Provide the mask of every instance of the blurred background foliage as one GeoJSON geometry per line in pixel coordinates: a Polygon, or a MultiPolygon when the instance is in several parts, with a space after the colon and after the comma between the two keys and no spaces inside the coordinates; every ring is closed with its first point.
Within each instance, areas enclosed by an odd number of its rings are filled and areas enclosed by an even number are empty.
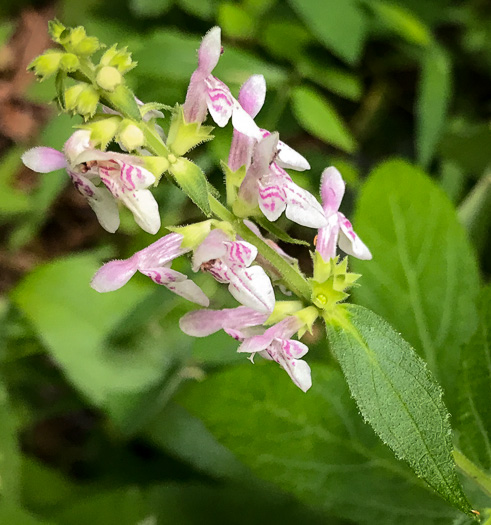
{"type": "MultiPolygon", "coordinates": [[[[222,334],[195,341],[179,332],[177,320],[192,307],[139,276],[114,294],[99,295],[87,285],[101,262],[111,257],[125,257],[152,241],[122,209],[122,226],[116,235],[106,234],[62,172],[40,176],[21,166],[20,153],[37,144],[61,148],[77,121],[55,113],[53,83],[36,83],[24,67],[48,46],[47,21],[56,16],[66,25],[82,25],[107,44],[127,45],[140,65],[127,77],[139,98],[171,105],[183,101],[202,35],[215,24],[221,25],[225,51],[215,72],[235,93],[250,74],[263,73],[268,85],[266,103],[256,120],[261,127],[277,131],[312,163],[312,171],[294,175],[300,184],[316,193],[321,170],[334,163],[348,182],[347,212],[355,201],[367,174],[383,161],[362,197],[355,224],[378,259],[354,268],[365,274],[357,300],[383,314],[423,354],[444,385],[448,405],[457,406],[454,380],[459,371],[459,351],[476,329],[475,302],[480,280],[486,281],[490,270],[491,172],[490,84],[491,78],[491,5],[485,0],[399,0],[243,0],[238,2],[207,0],[66,0],[54,3],[4,0],[0,7],[0,417],[0,524],[113,524],[208,523],[452,524],[466,523],[398,461],[361,420],[319,330],[309,340],[315,387],[307,396],[296,390],[283,372],[270,364],[253,366],[235,353],[235,343],[222,334]],[[417,258],[427,270],[420,307],[402,298],[409,282],[406,261],[417,258]],[[393,188],[404,202],[405,256],[384,212],[390,206],[393,188]],[[430,353],[416,321],[421,313],[437,331],[430,353]],[[440,246],[434,239],[437,234],[448,239],[440,246]],[[432,246],[425,241],[429,229],[433,231],[432,246]],[[439,350],[449,357],[439,363],[439,350]]],[[[162,183],[155,191],[164,225],[183,224],[201,216],[177,188],[162,183]]],[[[232,131],[217,129],[214,142],[191,153],[216,185],[221,186],[220,160],[227,157],[232,131]]],[[[215,282],[201,275],[196,278],[217,308],[234,304],[215,282]]],[[[312,242],[312,231],[294,225],[289,233],[312,242]]],[[[288,247],[307,271],[309,257],[288,247]]],[[[491,507],[469,488],[474,506],[491,507]]],[[[181,260],[175,268],[189,273],[189,263],[181,260]]]]}

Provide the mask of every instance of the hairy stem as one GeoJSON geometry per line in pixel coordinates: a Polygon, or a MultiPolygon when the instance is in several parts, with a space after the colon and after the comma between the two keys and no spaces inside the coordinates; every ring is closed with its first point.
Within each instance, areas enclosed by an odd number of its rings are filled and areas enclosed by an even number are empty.
{"type": "Polygon", "coordinates": [[[457,450],[453,450],[452,454],[457,466],[461,472],[476,483],[481,489],[485,493],[489,496],[491,496],[491,477],[483,471],[462,453],[457,450]]]}

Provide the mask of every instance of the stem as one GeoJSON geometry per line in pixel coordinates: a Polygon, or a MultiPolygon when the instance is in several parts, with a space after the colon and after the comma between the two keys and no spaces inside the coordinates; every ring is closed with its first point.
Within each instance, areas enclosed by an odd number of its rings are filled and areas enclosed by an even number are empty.
{"type": "Polygon", "coordinates": [[[452,454],[457,466],[461,472],[476,483],[481,489],[484,492],[489,496],[491,496],[491,477],[483,471],[462,453],[457,450],[453,450],[452,454]]]}

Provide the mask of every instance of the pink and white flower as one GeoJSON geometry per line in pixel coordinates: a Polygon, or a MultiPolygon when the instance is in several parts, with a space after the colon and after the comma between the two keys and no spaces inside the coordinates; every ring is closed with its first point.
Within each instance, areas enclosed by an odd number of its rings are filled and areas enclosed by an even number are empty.
{"type": "Polygon", "coordinates": [[[255,145],[253,153],[253,160],[239,189],[238,197],[251,206],[258,206],[269,221],[276,221],[284,211],[288,219],[301,225],[314,228],[319,228],[325,226],[327,222],[322,207],[313,195],[294,183],[290,176],[275,162],[278,148],[278,133],[271,133],[255,145]]]}
{"type": "Polygon", "coordinates": [[[155,182],[155,176],[143,167],[143,161],[139,157],[111,152],[105,152],[95,149],[90,141],[90,131],[80,130],[74,133],[65,144],[62,153],[52,148],[38,147],[28,150],[22,157],[24,164],[35,172],[46,173],[65,168],[77,190],[84,196],[96,214],[101,226],[113,234],[119,226],[118,200],[133,213],[135,220],[144,231],[154,234],[160,229],[160,218],[157,204],[152,194],[147,188],[155,182]]]}
{"type": "Polygon", "coordinates": [[[219,27],[212,27],[204,37],[198,51],[198,67],[192,74],[183,108],[184,115],[186,122],[203,122],[208,112],[218,126],[224,127],[232,117],[233,127],[246,135],[256,133],[257,127],[251,117],[242,108],[239,103],[232,95],[228,87],[221,81],[211,74],[217,64],[222,52],[221,39],[221,31],[219,27]]]}
{"type": "Polygon", "coordinates": [[[312,386],[310,366],[301,359],[308,351],[308,347],[299,341],[290,338],[303,327],[303,322],[294,316],[287,317],[259,334],[257,332],[262,330],[259,326],[266,321],[267,316],[249,308],[241,307],[234,309],[212,310],[201,310],[189,313],[183,316],[180,321],[180,327],[182,331],[189,335],[197,337],[204,337],[222,329],[241,343],[237,351],[251,354],[251,362],[256,353],[265,358],[277,362],[289,375],[293,382],[305,393],[312,386]]]}
{"type": "Polygon", "coordinates": [[[370,260],[372,256],[368,248],[354,231],[350,222],[342,213],[338,211],[345,191],[345,184],[339,171],[334,167],[330,167],[325,169],[322,175],[320,188],[323,207],[327,220],[327,225],[319,229],[316,244],[316,249],[326,261],[336,256],[336,247],[337,245],[346,253],[363,260],[370,260]]]}
{"type": "Polygon", "coordinates": [[[139,251],[129,258],[124,260],[113,260],[103,265],[97,272],[91,282],[92,288],[101,293],[114,291],[126,284],[137,271],[149,277],[152,281],[165,287],[188,300],[203,306],[209,306],[209,299],[199,287],[185,275],[177,271],[171,269],[172,260],[190,251],[190,249],[181,247],[183,238],[182,234],[171,233],[139,251]]]}
{"type": "MultiPolygon", "coordinates": [[[[272,134],[264,129],[257,127],[255,134],[245,135],[234,129],[228,163],[230,170],[235,171],[245,164],[247,170],[248,169],[252,159],[253,150],[255,143],[272,134]]],[[[266,83],[263,75],[253,75],[243,84],[239,92],[238,100],[243,109],[254,119],[264,104],[266,92],[266,83]]],[[[279,167],[299,171],[310,169],[308,161],[301,155],[282,141],[278,139],[275,162],[279,167]]]]}
{"type": "Polygon", "coordinates": [[[228,288],[233,297],[242,304],[263,313],[270,313],[274,310],[275,300],[273,288],[270,280],[261,266],[251,266],[258,253],[256,246],[242,240],[232,241],[224,231],[218,228],[211,231],[202,243],[195,249],[193,257],[193,271],[201,270],[210,273],[219,283],[229,283],[228,288]]]}

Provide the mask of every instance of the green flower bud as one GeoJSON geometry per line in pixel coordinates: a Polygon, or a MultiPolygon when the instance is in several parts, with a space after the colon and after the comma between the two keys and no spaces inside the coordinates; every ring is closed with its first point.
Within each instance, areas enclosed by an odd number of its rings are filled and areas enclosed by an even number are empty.
{"type": "Polygon", "coordinates": [[[107,91],[113,92],[122,82],[123,78],[120,72],[115,68],[111,66],[103,66],[98,72],[96,77],[96,81],[99,86],[103,89],[107,91]]]}
{"type": "Polygon", "coordinates": [[[167,229],[172,232],[178,233],[184,236],[180,247],[194,249],[200,245],[210,232],[213,225],[217,225],[218,221],[211,219],[205,221],[184,226],[180,226],[174,227],[168,226],[167,229]]]}
{"type": "Polygon", "coordinates": [[[131,121],[127,120],[121,124],[117,139],[127,151],[132,151],[141,147],[145,144],[145,140],[143,132],[138,126],[131,121]]]}
{"type": "Polygon", "coordinates": [[[105,150],[107,146],[114,138],[120,126],[122,119],[119,115],[112,115],[110,116],[101,116],[79,127],[85,129],[91,131],[91,141],[96,145],[100,145],[101,150],[105,150]]]}
{"type": "Polygon", "coordinates": [[[29,64],[27,69],[34,71],[35,74],[42,79],[46,78],[56,73],[59,69],[61,60],[64,54],[60,52],[54,52],[48,51],[42,55],[41,55],[36,58],[29,64]]]}
{"type": "Polygon", "coordinates": [[[117,49],[117,45],[115,44],[106,51],[101,58],[100,63],[101,66],[110,66],[115,67],[123,74],[136,67],[137,63],[133,61],[131,57],[131,53],[128,52],[126,47],[119,50],[117,49]]]}
{"type": "Polygon", "coordinates": [[[64,71],[71,72],[75,71],[79,68],[80,64],[79,60],[77,56],[71,53],[66,53],[62,55],[60,62],[60,68],[64,70],[64,71]]]}
{"type": "Polygon", "coordinates": [[[78,113],[86,118],[93,116],[95,114],[99,100],[99,94],[92,86],[86,85],[80,94],[78,99],[77,108],[78,113]]]}
{"type": "Polygon", "coordinates": [[[56,19],[48,22],[48,32],[50,35],[53,41],[60,43],[60,39],[63,33],[66,29],[66,27],[60,22],[56,19]]]}
{"type": "Polygon", "coordinates": [[[79,83],[65,90],[64,94],[65,106],[68,111],[75,111],[77,107],[78,101],[80,95],[84,89],[85,84],[79,83]]]}
{"type": "Polygon", "coordinates": [[[86,37],[75,46],[72,47],[75,53],[81,56],[89,56],[93,54],[100,49],[101,45],[99,41],[96,37],[86,37]]]}

